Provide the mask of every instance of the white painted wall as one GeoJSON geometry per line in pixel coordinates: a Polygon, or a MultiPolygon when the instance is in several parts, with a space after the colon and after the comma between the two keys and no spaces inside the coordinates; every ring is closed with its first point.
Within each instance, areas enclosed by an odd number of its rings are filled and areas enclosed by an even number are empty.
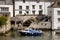
{"type": "MultiPolygon", "coordinates": [[[[0,5],[0,7],[9,7],[9,11],[7,12],[10,12],[10,16],[13,17],[13,6],[11,5],[0,5]]],[[[1,9],[0,11],[1,13],[1,9]]]]}
{"type": "MultiPolygon", "coordinates": [[[[47,8],[50,4],[50,2],[39,2],[39,3],[31,1],[33,2],[30,2],[26,1],[24,4],[22,1],[15,1],[15,15],[19,14],[19,11],[16,10],[19,9],[19,6],[22,5],[22,7],[25,11],[27,5],[28,5],[30,10],[29,13],[29,14],[33,14],[32,11],[33,10],[37,11],[34,13],[36,14],[39,14],[38,10],[39,12],[39,10],[43,10],[42,14],[48,15],[47,14],[47,8]],[[35,9],[32,9],[32,5],[35,5],[35,9]],[[42,5],[42,9],[39,9],[39,5],[42,5]]],[[[22,14],[26,13],[27,12],[23,11],[22,14]]]]}
{"type": "Polygon", "coordinates": [[[60,18],[60,15],[58,15],[57,11],[60,11],[60,8],[54,8],[54,14],[53,18],[54,16],[53,23],[54,24],[53,28],[56,29],[59,27],[60,27],[60,22],[58,22],[58,18],[60,18]]]}
{"type": "Polygon", "coordinates": [[[58,18],[60,18],[60,15],[58,15],[57,11],[60,11],[60,8],[48,8],[48,15],[51,16],[52,24],[52,29],[58,29],[56,28],[60,27],[60,22],[58,22],[58,18]],[[51,13],[49,12],[52,11],[51,13]]]}

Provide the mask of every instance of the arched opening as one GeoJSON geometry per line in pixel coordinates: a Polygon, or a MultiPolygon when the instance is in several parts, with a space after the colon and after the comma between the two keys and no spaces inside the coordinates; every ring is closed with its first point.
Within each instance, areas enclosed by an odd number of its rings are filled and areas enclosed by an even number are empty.
{"type": "Polygon", "coordinates": [[[24,22],[23,25],[25,27],[29,27],[32,22],[29,20],[28,20],[24,22]]]}

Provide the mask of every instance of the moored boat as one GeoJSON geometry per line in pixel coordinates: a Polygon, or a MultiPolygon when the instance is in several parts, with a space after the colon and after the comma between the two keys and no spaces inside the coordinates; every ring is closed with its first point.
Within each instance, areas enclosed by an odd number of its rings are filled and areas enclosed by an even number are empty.
{"type": "Polygon", "coordinates": [[[28,30],[19,30],[19,33],[24,36],[39,36],[44,33],[40,30],[41,31],[31,29],[30,27],[28,30]]]}

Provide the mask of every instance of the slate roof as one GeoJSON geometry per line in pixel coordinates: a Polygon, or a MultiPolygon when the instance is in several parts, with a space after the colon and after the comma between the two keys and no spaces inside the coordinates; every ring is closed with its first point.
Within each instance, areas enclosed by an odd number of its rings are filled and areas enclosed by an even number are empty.
{"type": "Polygon", "coordinates": [[[55,1],[53,4],[48,7],[49,8],[60,8],[60,1],[55,1]]]}
{"type": "Polygon", "coordinates": [[[8,5],[12,4],[12,0],[0,0],[0,4],[9,4],[8,5]],[[2,3],[2,2],[3,2],[4,3],[2,3]]]}

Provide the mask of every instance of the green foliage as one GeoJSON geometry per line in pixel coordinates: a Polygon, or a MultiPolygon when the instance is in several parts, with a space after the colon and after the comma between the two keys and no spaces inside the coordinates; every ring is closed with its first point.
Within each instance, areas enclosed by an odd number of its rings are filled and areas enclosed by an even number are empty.
{"type": "Polygon", "coordinates": [[[0,26],[5,25],[7,21],[7,18],[5,16],[1,16],[0,19],[0,26]]]}

